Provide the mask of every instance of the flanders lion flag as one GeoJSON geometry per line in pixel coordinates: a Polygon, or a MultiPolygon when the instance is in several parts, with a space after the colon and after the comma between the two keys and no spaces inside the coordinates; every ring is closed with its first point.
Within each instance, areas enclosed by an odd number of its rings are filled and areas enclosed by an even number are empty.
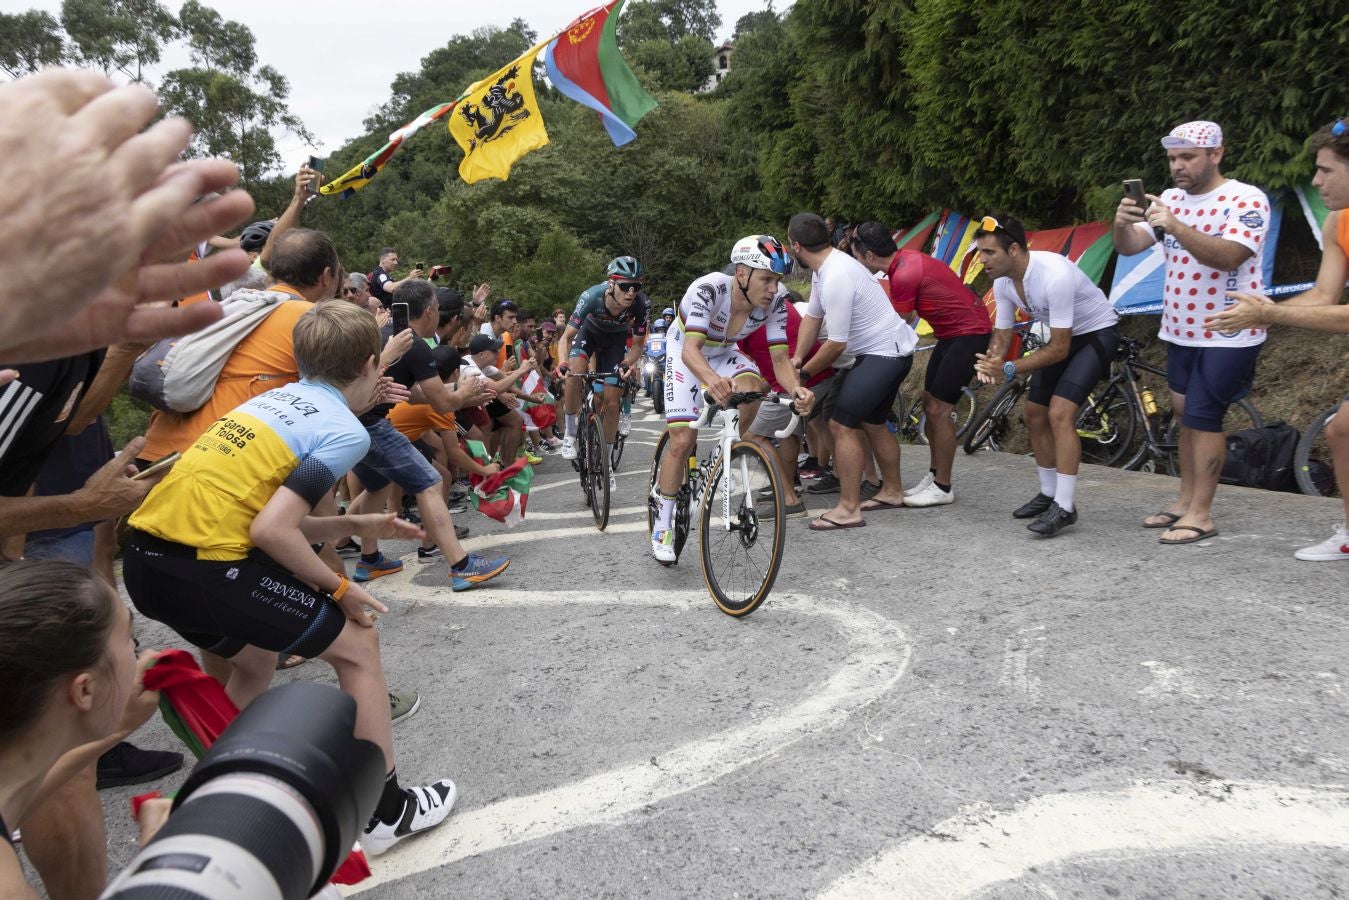
{"type": "Polygon", "coordinates": [[[547,144],[549,140],[536,99],[532,82],[533,59],[540,47],[534,47],[523,56],[468,89],[451,118],[448,130],[466,154],[459,167],[460,176],[469,184],[487,178],[507,179],[513,163],[524,155],[547,144]]]}

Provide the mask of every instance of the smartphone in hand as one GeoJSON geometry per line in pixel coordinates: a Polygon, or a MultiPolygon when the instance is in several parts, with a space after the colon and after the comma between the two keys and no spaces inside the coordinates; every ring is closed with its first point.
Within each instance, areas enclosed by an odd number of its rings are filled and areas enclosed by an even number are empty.
{"type": "Polygon", "coordinates": [[[1140,179],[1128,179],[1123,181],[1125,196],[1133,201],[1140,209],[1140,211],[1147,209],[1149,205],[1143,183],[1140,179]]]}
{"type": "Polygon", "coordinates": [[[131,476],[131,480],[141,480],[150,478],[172,467],[178,460],[181,456],[180,452],[175,451],[157,460],[148,466],[143,470],[131,476]]]}
{"type": "Polygon", "coordinates": [[[391,306],[393,330],[393,334],[399,334],[409,328],[409,308],[407,303],[393,303],[391,306]]]}

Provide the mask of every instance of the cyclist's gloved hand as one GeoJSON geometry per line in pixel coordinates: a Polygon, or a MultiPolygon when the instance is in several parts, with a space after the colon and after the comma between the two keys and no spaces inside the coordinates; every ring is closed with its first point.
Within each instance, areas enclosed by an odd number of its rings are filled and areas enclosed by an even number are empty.
{"type": "Polygon", "coordinates": [[[555,371],[557,377],[564,377],[569,373],[569,369],[567,363],[559,363],[556,368],[555,371]]]}

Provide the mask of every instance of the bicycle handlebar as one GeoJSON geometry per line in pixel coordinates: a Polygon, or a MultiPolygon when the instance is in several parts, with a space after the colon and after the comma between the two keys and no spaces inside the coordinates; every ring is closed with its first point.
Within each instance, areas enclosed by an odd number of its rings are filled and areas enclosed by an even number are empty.
{"type": "MultiPolygon", "coordinates": [[[[734,408],[744,404],[760,401],[790,406],[792,414],[791,419],[785,429],[774,433],[774,437],[781,440],[794,435],[799,423],[799,415],[792,404],[792,398],[786,395],[757,392],[736,392],[731,395],[726,404],[725,408],[734,408]]],[[[697,431],[711,421],[712,417],[723,407],[716,402],[710,392],[704,392],[704,407],[697,421],[688,425],[692,430],[697,431]]]]}

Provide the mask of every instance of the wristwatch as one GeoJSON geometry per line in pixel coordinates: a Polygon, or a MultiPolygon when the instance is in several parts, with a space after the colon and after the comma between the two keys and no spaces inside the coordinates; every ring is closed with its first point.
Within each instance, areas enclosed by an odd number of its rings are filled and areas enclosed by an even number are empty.
{"type": "Polygon", "coordinates": [[[1015,364],[1011,361],[1004,362],[1003,370],[1005,375],[1005,379],[1009,381],[1015,376],[1016,372],[1015,364]]]}

